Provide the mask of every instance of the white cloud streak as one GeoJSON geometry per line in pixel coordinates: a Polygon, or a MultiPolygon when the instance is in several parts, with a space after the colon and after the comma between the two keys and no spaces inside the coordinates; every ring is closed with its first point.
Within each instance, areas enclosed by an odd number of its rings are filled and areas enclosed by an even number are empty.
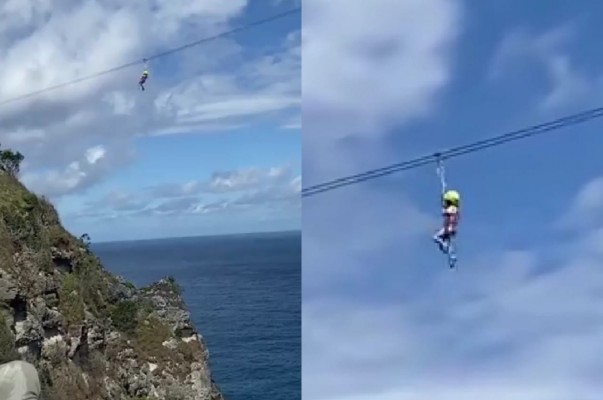
{"type": "Polygon", "coordinates": [[[164,215],[205,215],[223,211],[253,211],[283,207],[291,209],[299,208],[300,204],[301,177],[294,174],[288,165],[269,168],[245,168],[229,171],[217,171],[208,180],[193,180],[182,183],[159,184],[137,193],[128,192],[121,190],[112,190],[97,200],[90,202],[86,208],[73,216],[77,218],[94,218],[112,216],[118,213],[125,216],[164,215]]]}
{"type": "Polygon", "coordinates": [[[536,33],[523,29],[517,29],[510,32],[503,38],[496,51],[492,62],[489,74],[490,79],[500,79],[514,71],[516,66],[524,66],[528,63],[536,63],[543,71],[548,79],[549,86],[539,101],[538,107],[543,111],[555,111],[593,99],[593,85],[598,86],[596,79],[579,70],[571,56],[569,42],[577,36],[574,26],[565,25],[540,33],[536,33]]]}

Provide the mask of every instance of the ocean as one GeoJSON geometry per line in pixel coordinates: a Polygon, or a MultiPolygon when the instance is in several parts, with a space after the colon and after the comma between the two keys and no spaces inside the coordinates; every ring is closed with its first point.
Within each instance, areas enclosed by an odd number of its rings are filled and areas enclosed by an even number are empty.
{"type": "Polygon", "coordinates": [[[92,248],[108,270],[124,277],[140,287],[168,275],[173,275],[184,289],[184,297],[196,327],[204,337],[210,352],[210,366],[214,378],[227,400],[301,400],[301,232],[272,233],[118,242],[93,244],[92,248]]]}

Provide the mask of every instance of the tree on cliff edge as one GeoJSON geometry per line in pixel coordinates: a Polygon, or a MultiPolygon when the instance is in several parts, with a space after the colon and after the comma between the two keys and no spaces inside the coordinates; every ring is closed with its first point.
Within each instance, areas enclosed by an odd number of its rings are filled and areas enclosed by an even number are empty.
{"type": "Polygon", "coordinates": [[[1,171],[15,177],[19,174],[21,162],[24,160],[24,156],[20,152],[16,152],[10,149],[0,150],[0,171],[1,171]]]}

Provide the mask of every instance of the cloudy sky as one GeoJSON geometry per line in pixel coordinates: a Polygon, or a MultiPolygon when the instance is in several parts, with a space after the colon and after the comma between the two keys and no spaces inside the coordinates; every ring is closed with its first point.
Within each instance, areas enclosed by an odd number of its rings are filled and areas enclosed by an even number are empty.
{"type": "Polygon", "coordinates": [[[301,149],[300,84],[300,14],[292,16],[153,61],[145,93],[136,86],[144,64],[19,101],[10,101],[18,96],[128,63],[296,7],[298,0],[177,0],[165,2],[142,0],[119,2],[112,0],[6,0],[0,6],[0,58],[3,64],[0,79],[0,143],[18,150],[26,156],[20,179],[33,191],[48,196],[57,205],[65,225],[75,234],[89,233],[94,241],[220,233],[298,229],[300,222],[300,153],[301,149]]]}
{"type": "MultiPolygon", "coordinates": [[[[599,121],[452,160],[447,165],[449,183],[460,190],[464,200],[459,242],[459,270],[451,271],[430,238],[439,225],[439,185],[433,165],[303,199],[303,400],[593,400],[601,397],[603,369],[603,197],[603,123],[599,121]]],[[[560,117],[603,104],[603,57],[595,37],[600,37],[603,3],[592,1],[560,3],[553,8],[548,0],[526,2],[439,0],[304,0],[302,45],[303,135],[303,161],[304,187],[560,117]]]]}

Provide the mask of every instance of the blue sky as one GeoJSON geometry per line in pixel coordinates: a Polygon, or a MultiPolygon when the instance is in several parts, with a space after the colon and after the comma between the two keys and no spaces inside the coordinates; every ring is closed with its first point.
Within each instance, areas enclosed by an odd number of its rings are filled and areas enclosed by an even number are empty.
{"type": "MultiPolygon", "coordinates": [[[[68,229],[77,235],[87,232],[94,241],[300,229],[301,140],[300,91],[300,15],[298,14],[150,62],[147,90],[141,93],[136,84],[143,65],[2,107],[1,113],[0,140],[4,146],[19,150],[26,156],[21,179],[31,189],[52,199],[68,229]]],[[[155,6],[145,0],[132,1],[118,7],[111,0],[62,0],[51,5],[35,1],[11,2],[1,6],[0,48],[4,72],[0,80],[0,101],[138,59],[296,7],[298,0],[173,1],[155,6]]]]}
{"type": "MultiPolygon", "coordinates": [[[[448,183],[461,191],[463,203],[459,242],[459,270],[451,272],[430,237],[441,223],[438,206],[439,185],[434,165],[303,199],[303,399],[314,400],[454,400],[477,399],[516,400],[596,399],[601,393],[603,318],[601,309],[603,245],[603,172],[601,120],[448,161],[448,183]]],[[[557,118],[603,104],[603,59],[593,39],[602,33],[597,17],[603,6],[593,1],[552,6],[550,2],[415,0],[333,1],[304,0],[303,18],[302,77],[303,103],[303,187],[557,118]]]]}

